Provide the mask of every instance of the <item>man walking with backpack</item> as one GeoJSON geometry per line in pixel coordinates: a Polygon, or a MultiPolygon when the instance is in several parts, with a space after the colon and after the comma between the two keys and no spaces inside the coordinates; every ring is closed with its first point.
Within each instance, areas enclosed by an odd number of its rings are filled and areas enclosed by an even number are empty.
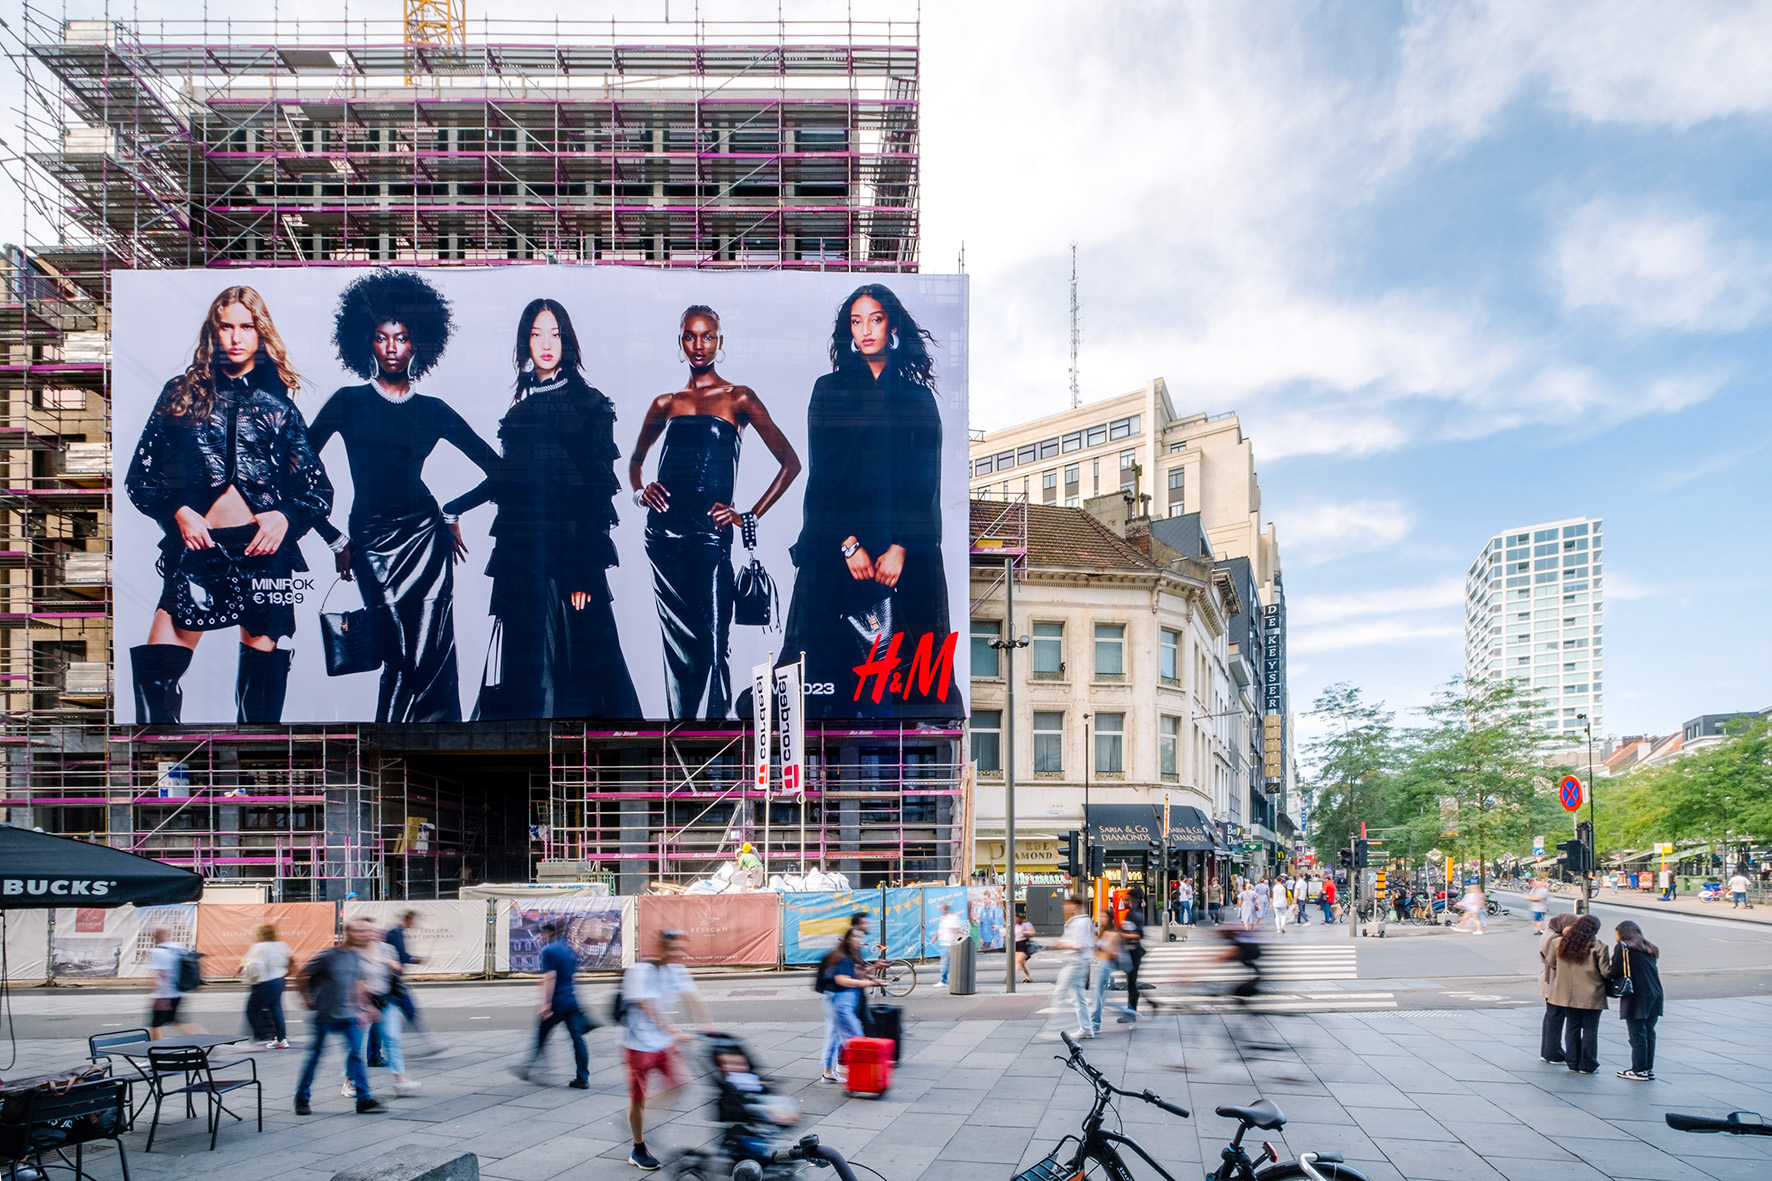
{"type": "Polygon", "coordinates": [[[528,1062],[516,1070],[517,1075],[527,1081],[545,1046],[548,1036],[557,1025],[565,1025],[572,1046],[575,1074],[569,1085],[572,1089],[588,1090],[588,1057],[584,1036],[594,1025],[579,1003],[575,986],[575,976],[579,966],[578,957],[565,939],[560,938],[557,924],[551,921],[543,924],[539,932],[546,942],[540,956],[541,998],[538,1008],[539,1023],[534,1050],[528,1062]]]}
{"type": "Polygon", "coordinates": [[[375,1019],[365,982],[369,966],[365,956],[373,935],[367,922],[355,919],[346,922],[343,942],[311,958],[297,981],[304,1000],[313,1013],[313,1037],[296,1089],[294,1107],[296,1115],[311,1115],[310,1092],[327,1039],[335,1034],[345,1040],[347,1077],[355,1090],[357,1114],[378,1113],[387,1109],[373,1098],[364,1058],[364,1023],[375,1019]]]}
{"type": "Polygon", "coordinates": [[[202,986],[200,956],[172,938],[168,928],[158,927],[153,931],[154,945],[149,957],[149,965],[152,975],[150,1038],[157,1041],[163,1037],[165,1027],[171,1025],[181,1034],[197,1034],[203,1032],[199,1026],[178,1020],[183,996],[202,986]]]}

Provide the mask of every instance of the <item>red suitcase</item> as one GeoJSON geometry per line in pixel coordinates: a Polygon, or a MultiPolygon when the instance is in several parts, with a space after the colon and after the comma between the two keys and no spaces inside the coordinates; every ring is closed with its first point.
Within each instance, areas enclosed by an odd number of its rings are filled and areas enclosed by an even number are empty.
{"type": "Polygon", "coordinates": [[[847,1067],[845,1090],[852,1094],[876,1097],[883,1095],[889,1089],[893,1062],[894,1043],[890,1039],[859,1037],[848,1040],[843,1049],[842,1058],[847,1067]]]}

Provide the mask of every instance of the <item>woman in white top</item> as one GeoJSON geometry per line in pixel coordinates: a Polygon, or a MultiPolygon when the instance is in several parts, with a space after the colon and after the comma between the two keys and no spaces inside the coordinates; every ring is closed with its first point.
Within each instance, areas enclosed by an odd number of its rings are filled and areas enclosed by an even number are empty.
{"type": "Polygon", "coordinates": [[[283,998],[291,966],[291,950],[287,944],[278,940],[273,924],[265,923],[256,928],[257,941],[250,946],[241,963],[241,977],[251,987],[245,1009],[254,1040],[263,1040],[266,1049],[288,1048],[283,998]]]}
{"type": "Polygon", "coordinates": [[[1258,915],[1257,898],[1256,893],[1253,887],[1245,883],[1238,897],[1240,917],[1245,931],[1251,931],[1255,929],[1258,915]]]}
{"type": "Polygon", "coordinates": [[[1272,887],[1272,910],[1276,933],[1284,933],[1290,914],[1291,904],[1288,880],[1283,876],[1275,880],[1272,887]]]}

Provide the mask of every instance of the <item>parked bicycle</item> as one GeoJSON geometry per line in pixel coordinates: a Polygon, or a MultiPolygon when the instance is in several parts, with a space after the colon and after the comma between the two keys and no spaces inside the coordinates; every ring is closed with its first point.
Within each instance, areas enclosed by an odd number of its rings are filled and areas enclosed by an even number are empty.
{"type": "Polygon", "coordinates": [[[892,998],[901,998],[910,994],[915,989],[917,977],[915,965],[909,959],[877,960],[872,966],[874,974],[883,992],[892,998]]]}
{"type": "MultiPolygon", "coordinates": [[[[1144,1161],[1166,1181],[1178,1181],[1131,1136],[1103,1127],[1116,1098],[1133,1098],[1180,1118],[1190,1118],[1186,1109],[1167,1102],[1147,1088],[1137,1093],[1116,1087],[1088,1062],[1069,1033],[1061,1035],[1069,1053],[1058,1060],[1091,1083],[1096,1096],[1079,1134],[1066,1134],[1046,1157],[1015,1177],[1014,1181],[1131,1181],[1134,1177],[1120,1151],[1123,1147],[1144,1161]]],[[[1347,1166],[1337,1152],[1306,1153],[1296,1160],[1281,1162],[1276,1148],[1267,1142],[1253,1159],[1242,1144],[1250,1129],[1275,1130],[1286,1124],[1285,1116],[1270,1101],[1260,1100],[1246,1107],[1225,1105],[1215,1109],[1219,1116],[1238,1121],[1238,1131],[1222,1153],[1220,1165],[1207,1181],[1367,1181],[1363,1174],[1347,1166]]]]}

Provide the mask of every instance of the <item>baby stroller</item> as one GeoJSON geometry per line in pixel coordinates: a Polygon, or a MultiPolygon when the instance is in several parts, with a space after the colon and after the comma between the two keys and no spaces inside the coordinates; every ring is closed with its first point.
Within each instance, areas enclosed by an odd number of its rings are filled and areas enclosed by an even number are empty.
{"type": "Polygon", "coordinates": [[[711,1181],[728,1178],[739,1161],[752,1160],[762,1165],[762,1177],[776,1181],[790,1177],[798,1171],[800,1163],[774,1164],[772,1158],[776,1151],[792,1142],[782,1137],[786,1129],[799,1121],[800,1111],[792,1098],[772,1093],[769,1080],[758,1072],[754,1058],[743,1041],[727,1034],[707,1034],[704,1046],[716,1091],[716,1119],[722,1130],[716,1142],[704,1148],[687,1150],[675,1156],[669,1164],[669,1175],[676,1181],[711,1181]]]}

